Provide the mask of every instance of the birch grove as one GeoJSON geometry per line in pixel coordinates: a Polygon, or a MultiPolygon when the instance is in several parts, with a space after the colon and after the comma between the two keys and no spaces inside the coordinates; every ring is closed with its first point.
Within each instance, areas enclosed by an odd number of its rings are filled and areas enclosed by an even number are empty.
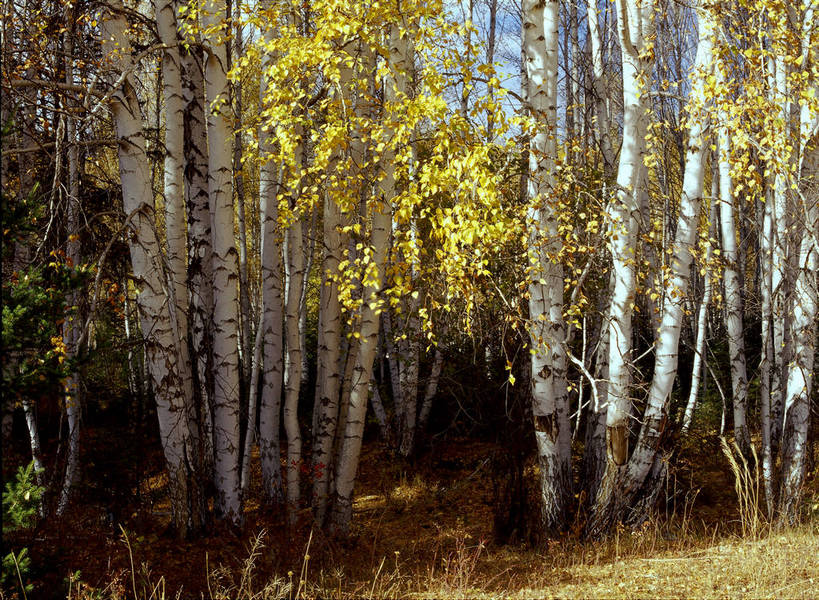
{"type": "Polygon", "coordinates": [[[764,519],[789,525],[799,520],[814,451],[819,250],[819,61],[814,8],[808,4],[700,0],[690,7],[656,0],[563,2],[556,0],[353,3],[343,0],[297,3],[288,0],[73,4],[43,14],[23,0],[9,3],[3,18],[27,33],[3,33],[3,201],[11,207],[3,235],[9,340],[2,376],[13,393],[3,406],[4,440],[12,435],[17,411],[39,484],[48,489],[41,511],[70,516],[83,480],[87,444],[107,406],[91,392],[101,380],[123,378],[122,411],[161,449],[173,530],[183,538],[204,534],[216,518],[238,532],[261,505],[293,532],[310,525],[343,537],[355,530],[360,472],[372,444],[410,475],[423,457],[437,456],[439,440],[483,435],[511,455],[520,444],[517,473],[536,487],[539,540],[571,534],[596,539],[644,522],[668,499],[663,489],[696,436],[730,438],[761,482],[764,519]],[[95,369],[109,348],[121,359],[117,369],[95,369]]]}

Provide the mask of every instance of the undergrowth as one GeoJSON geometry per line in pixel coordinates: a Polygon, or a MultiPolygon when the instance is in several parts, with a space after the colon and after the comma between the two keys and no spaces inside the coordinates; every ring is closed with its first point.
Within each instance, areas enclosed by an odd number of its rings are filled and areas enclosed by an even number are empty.
{"type": "MultiPolygon", "coordinates": [[[[411,569],[403,563],[399,552],[381,559],[368,580],[345,578],[343,567],[312,570],[311,565],[311,535],[303,552],[300,568],[283,573],[265,573],[259,561],[266,551],[267,532],[261,530],[250,543],[240,570],[208,566],[208,588],[205,600],[273,600],[378,598],[579,597],[630,597],[657,594],[664,596],[812,597],[819,580],[816,554],[819,531],[816,523],[778,532],[758,530],[756,538],[719,533],[717,528],[689,527],[683,536],[670,534],[660,521],[649,521],[636,531],[622,530],[608,541],[585,543],[572,539],[554,540],[539,550],[489,546],[464,531],[441,532],[440,542],[425,569],[411,569]]],[[[184,590],[169,590],[163,577],[153,575],[148,564],[136,564],[129,539],[123,531],[122,540],[132,557],[130,570],[112,574],[110,584],[96,589],[72,576],[67,597],[71,600],[164,600],[188,598],[184,590]]]]}

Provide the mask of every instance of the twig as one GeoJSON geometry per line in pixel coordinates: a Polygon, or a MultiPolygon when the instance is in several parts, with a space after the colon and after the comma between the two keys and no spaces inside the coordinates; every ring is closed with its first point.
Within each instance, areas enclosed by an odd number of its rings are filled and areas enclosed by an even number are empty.
{"type": "Polygon", "coordinates": [[[80,348],[87,339],[91,323],[95,315],[99,297],[99,290],[101,281],[102,267],[108,253],[119,236],[129,225],[131,220],[137,213],[141,211],[142,205],[131,212],[117,231],[109,240],[101,255],[97,262],[97,273],[95,277],[94,290],[89,315],[79,339],[77,340],[76,347],[80,348]]]}

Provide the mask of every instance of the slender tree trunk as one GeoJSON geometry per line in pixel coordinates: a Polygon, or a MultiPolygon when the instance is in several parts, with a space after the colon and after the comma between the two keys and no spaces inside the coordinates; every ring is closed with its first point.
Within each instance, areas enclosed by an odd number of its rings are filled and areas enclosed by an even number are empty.
{"type": "MultiPolygon", "coordinates": [[[[251,385],[250,381],[254,343],[252,331],[252,317],[248,271],[244,173],[242,161],[244,149],[242,134],[243,112],[242,81],[237,81],[232,87],[235,128],[233,150],[233,167],[235,194],[237,205],[237,217],[240,305],[242,366],[245,391],[251,385]]],[[[243,27],[241,13],[241,1],[235,0],[232,24],[234,28],[233,43],[234,53],[237,59],[243,55],[243,27]]]]}
{"type": "MultiPolygon", "coordinates": [[[[806,195],[808,203],[813,203],[813,207],[805,211],[812,222],[805,229],[800,250],[798,275],[796,281],[793,317],[794,337],[794,355],[789,371],[785,402],[782,453],[782,484],[779,501],[779,517],[782,522],[793,523],[798,519],[799,503],[804,486],[807,461],[807,454],[810,450],[808,443],[808,432],[810,420],[810,400],[813,380],[817,329],[817,318],[819,314],[819,295],[817,291],[817,271],[819,267],[819,248],[816,241],[819,230],[819,194],[816,190],[816,182],[811,182],[809,186],[814,188],[806,195]]],[[[819,159],[815,150],[811,160],[814,174],[819,172],[819,159]]]]}
{"type": "Polygon", "coordinates": [[[371,389],[370,402],[373,408],[373,412],[378,423],[380,433],[382,440],[387,440],[389,437],[389,426],[386,411],[380,396],[380,392],[376,381],[374,379],[371,384],[371,389]]]}
{"type": "Polygon", "coordinates": [[[243,446],[241,476],[241,482],[242,498],[246,497],[250,482],[250,459],[252,451],[252,445],[256,438],[256,427],[258,403],[259,364],[260,366],[263,338],[263,323],[259,323],[257,328],[253,347],[250,382],[249,389],[247,426],[243,446]]]}
{"type": "Polygon", "coordinates": [[[341,236],[339,231],[342,220],[341,210],[328,193],[325,197],[324,210],[324,254],[322,268],[322,287],[320,313],[321,327],[319,332],[318,355],[320,377],[317,382],[318,394],[316,425],[314,435],[312,460],[316,475],[313,490],[313,503],[317,522],[323,523],[327,509],[330,473],[334,436],[337,428],[341,379],[340,366],[341,332],[342,324],[338,288],[339,265],[343,249],[341,236]]]}
{"type": "Polygon", "coordinates": [[[704,288],[703,297],[698,312],[696,324],[696,334],[694,362],[692,370],[692,376],[691,387],[683,419],[682,432],[687,433],[690,428],[697,403],[700,384],[704,370],[707,330],[707,315],[712,293],[711,275],[707,270],[712,258],[712,248],[710,239],[716,232],[718,209],[720,179],[716,167],[712,171],[712,185],[711,204],[709,224],[709,239],[704,262],[706,266],[706,272],[704,276],[704,288]]]}
{"type": "MultiPolygon", "coordinates": [[[[486,61],[488,65],[493,65],[495,61],[495,57],[497,41],[497,33],[496,35],[497,23],[498,0],[488,0],[489,19],[488,28],[488,36],[486,50],[486,61]]],[[[491,143],[493,139],[495,121],[491,110],[487,115],[487,140],[491,143]]],[[[494,99],[494,90],[490,88],[488,91],[491,101],[494,99]]]]}
{"type": "Polygon", "coordinates": [[[557,127],[558,37],[559,5],[558,0],[527,0],[524,4],[524,43],[526,47],[529,109],[533,117],[539,121],[540,129],[531,140],[529,170],[529,253],[530,257],[529,310],[530,323],[532,404],[540,470],[541,526],[548,535],[566,528],[571,495],[570,442],[571,436],[566,375],[565,324],[563,317],[563,268],[556,258],[559,250],[558,217],[556,207],[560,201],[553,171],[557,156],[556,132],[557,127]]]}
{"type": "Polygon", "coordinates": [[[164,194],[169,302],[169,311],[176,335],[175,345],[178,353],[179,375],[182,383],[189,428],[186,450],[188,462],[195,472],[189,483],[189,493],[191,528],[196,531],[203,526],[207,509],[204,494],[203,453],[205,449],[200,438],[202,429],[198,426],[200,412],[194,398],[194,381],[190,355],[188,311],[189,307],[188,288],[185,179],[185,102],[182,71],[183,66],[178,34],[177,16],[178,4],[173,0],[156,0],[157,25],[161,40],[168,47],[163,53],[161,61],[165,120],[165,152],[163,190],[164,194]]]}
{"type": "Polygon", "coordinates": [[[433,401],[437,393],[441,373],[444,361],[444,355],[440,347],[436,347],[430,374],[427,380],[425,391],[419,416],[417,429],[419,433],[426,431],[430,413],[432,408],[433,401]]]}
{"type": "Polygon", "coordinates": [[[762,211],[762,230],[760,236],[760,271],[761,323],[760,387],[760,415],[763,468],[763,477],[769,516],[773,516],[776,491],[775,471],[774,420],[771,391],[771,374],[773,358],[773,341],[771,327],[771,281],[773,214],[771,193],[767,193],[762,211]]]}
{"type": "MultiPolygon", "coordinates": [[[[212,258],[214,301],[213,313],[214,409],[214,477],[217,513],[235,525],[241,525],[243,518],[240,489],[239,358],[238,354],[239,314],[237,282],[239,270],[234,240],[232,178],[232,134],[230,122],[227,75],[227,48],[222,34],[217,30],[203,40],[206,53],[204,73],[207,100],[206,105],[208,152],[208,188],[212,219],[212,258]]],[[[203,24],[206,28],[223,27],[227,15],[223,0],[211,0],[207,3],[203,24]]]]}
{"type": "Polygon", "coordinates": [[[708,113],[702,107],[707,101],[705,94],[705,82],[711,68],[712,54],[713,21],[707,11],[699,9],[699,41],[694,69],[696,79],[691,92],[689,138],[679,216],[669,266],[669,280],[665,283],[661,325],[657,336],[654,374],[641,429],[634,452],[625,467],[614,467],[610,458],[589,528],[591,535],[603,534],[619,521],[635,523],[644,520],[651,499],[655,498],[659,488],[658,476],[662,473],[661,442],[667,426],[669,400],[678,365],[678,348],[692,255],[691,251],[695,241],[703,187],[705,150],[707,143],[708,113]]]}
{"type": "MultiPolygon", "coordinates": [[[[79,475],[81,414],[81,390],[79,373],[73,369],[65,381],[64,392],[65,409],[68,425],[68,449],[65,474],[57,510],[57,515],[62,515],[66,509],[79,475]]],[[[80,227],[80,211],[79,152],[77,126],[75,118],[69,115],[67,126],[69,184],[68,188],[66,232],[68,236],[66,252],[67,261],[72,268],[79,268],[81,260],[80,227]]],[[[66,358],[72,361],[79,353],[79,343],[81,322],[80,307],[80,292],[74,289],[68,296],[69,313],[66,317],[63,329],[63,342],[66,348],[66,358]]],[[[66,67],[65,79],[67,84],[74,84],[73,31],[69,31],[65,37],[66,67]]],[[[32,435],[32,426],[37,429],[30,406],[26,413],[26,420],[29,427],[33,455],[36,435],[32,435]]]]}
{"type": "MultiPolygon", "coordinates": [[[[729,159],[731,151],[729,134],[725,125],[719,128],[719,147],[720,221],[722,237],[722,256],[724,261],[725,317],[728,338],[733,397],[734,434],[743,456],[750,457],[750,437],[746,420],[748,383],[747,379],[744,342],[742,287],[740,276],[741,268],[737,248],[733,190],[729,159]]],[[[723,114],[720,121],[727,122],[727,115],[723,114]]],[[[721,79],[722,68],[716,67],[721,79]]]]}
{"type": "MultiPolygon", "coordinates": [[[[390,134],[387,130],[385,140],[387,142],[380,165],[384,175],[379,184],[381,195],[369,201],[368,212],[372,213],[372,226],[370,238],[371,262],[374,268],[373,276],[363,284],[362,305],[360,312],[359,342],[353,370],[343,439],[339,455],[334,504],[331,519],[333,529],[345,534],[349,531],[352,515],[353,489],[359,461],[370,385],[376,352],[379,329],[379,314],[383,310],[380,290],[386,276],[385,271],[391,224],[391,202],[396,193],[396,185],[394,169],[394,149],[390,147],[390,134]]],[[[390,27],[389,40],[389,64],[391,76],[386,77],[383,86],[385,104],[396,102],[397,92],[407,92],[399,88],[396,75],[401,59],[399,26],[393,23],[390,27]]]]}
{"type": "MultiPolygon", "coordinates": [[[[789,369],[785,399],[782,453],[782,484],[779,501],[779,520],[783,523],[795,523],[798,517],[810,450],[808,438],[819,316],[819,213],[819,113],[806,104],[801,111],[800,137],[803,142],[801,162],[799,217],[802,221],[802,236],[798,258],[792,321],[793,331],[793,354],[789,369]]],[[[810,38],[810,29],[807,25],[803,43],[808,46],[810,38]]],[[[805,24],[809,24],[813,13],[812,9],[806,11],[805,24]]],[[[819,87],[814,87],[814,92],[819,92],[819,87]]]]}
{"type": "MultiPolygon", "coordinates": [[[[283,501],[283,489],[280,458],[280,422],[283,380],[283,329],[282,266],[280,233],[278,229],[278,201],[280,170],[270,157],[274,150],[275,138],[273,124],[262,123],[259,130],[260,170],[259,190],[261,237],[261,267],[263,350],[262,383],[259,422],[259,443],[263,482],[264,495],[267,500],[277,503],[283,501]]],[[[262,68],[260,84],[260,105],[264,106],[266,96],[270,90],[268,70],[274,66],[274,57],[266,53],[262,55],[262,68]]],[[[269,43],[273,41],[275,34],[273,27],[268,26],[263,33],[265,42],[269,43]]],[[[267,0],[263,6],[268,9],[272,4],[267,0]]]]}
{"type": "Polygon", "coordinates": [[[383,334],[389,369],[391,389],[393,398],[394,413],[397,419],[405,412],[405,405],[401,381],[399,355],[395,341],[395,335],[393,329],[391,312],[388,310],[382,313],[382,317],[384,331],[383,334]]]}
{"type": "Polygon", "coordinates": [[[773,199],[771,262],[771,328],[773,347],[771,366],[770,403],[771,417],[771,440],[774,457],[778,454],[783,432],[784,403],[785,389],[787,381],[787,354],[786,339],[789,322],[789,313],[788,235],[788,175],[786,171],[790,162],[790,157],[784,149],[785,141],[789,137],[790,103],[788,96],[788,69],[783,57],[777,56],[774,60],[776,89],[773,97],[780,107],[780,116],[783,130],[778,133],[782,136],[777,146],[780,154],[776,159],[773,199]]]}
{"type": "MultiPolygon", "coordinates": [[[[285,383],[284,426],[287,437],[287,486],[288,520],[291,525],[295,523],[300,501],[300,479],[302,442],[298,416],[298,406],[301,383],[302,351],[299,323],[300,319],[301,293],[304,274],[304,263],[302,221],[297,215],[287,230],[286,256],[288,261],[285,324],[286,340],[285,383]]],[[[301,162],[300,158],[301,146],[296,151],[296,164],[299,169],[301,162]]],[[[294,188],[291,193],[298,194],[298,188],[294,188]]]]}
{"type": "Polygon", "coordinates": [[[155,230],[150,168],[145,150],[145,143],[139,105],[132,76],[133,67],[126,23],[119,0],[113,0],[103,19],[103,52],[114,64],[116,71],[125,75],[120,86],[111,97],[111,105],[118,141],[121,186],[125,213],[131,215],[129,245],[133,274],[140,290],[137,300],[142,332],[146,335],[145,356],[156,400],[161,440],[170,475],[170,492],[173,521],[180,535],[185,535],[190,524],[189,481],[192,472],[186,454],[189,436],[184,383],[180,375],[179,354],[175,345],[178,338],[170,316],[169,294],[165,284],[160,244],[155,230]]]}
{"type": "Polygon", "coordinates": [[[590,42],[591,62],[593,77],[593,96],[596,124],[596,133],[603,160],[603,168],[605,180],[609,181],[614,173],[615,155],[611,142],[610,133],[610,124],[606,107],[607,90],[605,90],[603,56],[603,48],[599,25],[597,5],[596,0],[587,0],[586,8],[587,12],[588,36],[590,42]]]}
{"type": "Polygon", "coordinates": [[[214,382],[213,359],[213,301],[211,213],[208,195],[208,168],[203,65],[203,51],[200,43],[194,39],[183,59],[183,92],[185,101],[184,122],[185,190],[188,224],[188,288],[190,296],[189,313],[191,371],[194,377],[193,403],[199,442],[197,456],[201,461],[199,468],[203,481],[212,480],[214,459],[213,400],[214,382]]]}
{"type": "Polygon", "coordinates": [[[609,377],[607,409],[607,437],[608,471],[615,472],[625,464],[629,456],[628,439],[628,423],[631,410],[630,391],[630,380],[633,306],[636,292],[635,254],[639,207],[635,202],[642,158],[645,148],[645,103],[641,96],[641,76],[650,67],[640,56],[648,30],[653,31],[653,2],[644,2],[639,8],[633,0],[617,0],[618,28],[623,60],[624,127],[617,178],[617,190],[610,206],[611,252],[613,261],[614,281],[609,319],[609,377]]]}

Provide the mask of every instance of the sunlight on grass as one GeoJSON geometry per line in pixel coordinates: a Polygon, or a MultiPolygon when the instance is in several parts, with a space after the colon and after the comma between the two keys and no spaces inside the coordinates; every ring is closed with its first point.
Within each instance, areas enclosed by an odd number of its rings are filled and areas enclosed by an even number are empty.
{"type": "MultiPolygon", "coordinates": [[[[713,539],[704,532],[679,540],[651,539],[660,529],[646,526],[643,531],[626,533],[623,540],[580,544],[573,540],[549,543],[544,552],[506,547],[490,548],[461,529],[439,530],[440,542],[432,556],[423,557],[423,571],[409,569],[398,552],[382,557],[367,580],[354,580],[345,576],[343,568],[311,570],[309,544],[305,549],[300,570],[272,575],[263,573],[257,561],[265,553],[265,532],[260,532],[252,542],[242,568],[237,571],[209,565],[208,600],[243,600],[333,598],[489,598],[573,597],[577,598],[689,597],[812,598],[819,583],[819,531],[815,523],[748,541],[732,537],[713,539]]],[[[150,568],[142,564],[100,591],[74,581],[70,598],[77,600],[118,600],[134,596],[140,600],[164,600],[181,596],[166,591],[163,578],[152,579],[150,568]]]]}

